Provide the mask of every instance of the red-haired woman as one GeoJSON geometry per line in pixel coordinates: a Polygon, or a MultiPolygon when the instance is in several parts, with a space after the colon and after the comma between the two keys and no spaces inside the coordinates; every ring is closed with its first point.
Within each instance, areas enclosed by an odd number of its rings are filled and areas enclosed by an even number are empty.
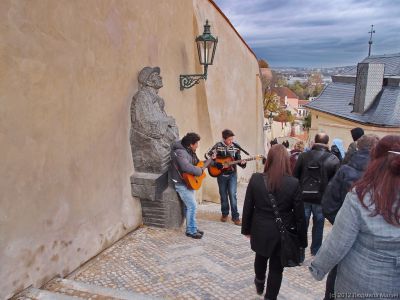
{"type": "Polygon", "coordinates": [[[251,248],[256,254],[254,263],[255,277],[254,281],[257,293],[261,295],[264,289],[267,265],[269,260],[269,270],[266,289],[265,299],[276,300],[282,281],[283,266],[281,265],[279,253],[281,236],[275,221],[274,211],[268,194],[272,193],[277,203],[279,213],[287,229],[297,231],[300,235],[302,247],[307,247],[307,241],[304,217],[304,207],[300,197],[299,186],[298,180],[291,176],[289,157],[287,150],[283,145],[277,144],[272,146],[268,153],[264,173],[257,173],[253,174],[249,182],[246,193],[243,210],[242,221],[242,233],[250,238],[251,248]]]}
{"type": "Polygon", "coordinates": [[[321,280],[332,267],[338,264],[337,275],[335,285],[335,294],[341,298],[352,298],[356,297],[364,299],[393,299],[400,298],[400,135],[388,135],[381,139],[371,154],[371,160],[362,178],[356,182],[352,191],[348,193],[342,207],[338,213],[331,233],[324,242],[315,258],[311,263],[310,271],[317,280],[321,280]]]}

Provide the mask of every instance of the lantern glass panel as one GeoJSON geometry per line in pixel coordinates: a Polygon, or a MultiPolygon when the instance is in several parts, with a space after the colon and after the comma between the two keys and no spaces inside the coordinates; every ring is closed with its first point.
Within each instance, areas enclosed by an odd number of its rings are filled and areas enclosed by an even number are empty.
{"type": "Polygon", "coordinates": [[[199,60],[200,64],[203,64],[204,60],[203,42],[201,41],[197,41],[197,47],[199,60]]]}

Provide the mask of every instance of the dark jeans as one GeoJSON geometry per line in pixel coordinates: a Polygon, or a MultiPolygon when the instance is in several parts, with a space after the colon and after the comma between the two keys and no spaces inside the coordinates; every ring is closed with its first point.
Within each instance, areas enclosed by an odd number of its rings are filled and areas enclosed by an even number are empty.
{"type": "Polygon", "coordinates": [[[279,293],[280,288],[282,280],[283,267],[280,261],[280,256],[277,255],[277,251],[274,251],[274,253],[269,259],[256,253],[255,258],[254,264],[255,274],[257,279],[261,280],[265,279],[266,272],[268,260],[269,260],[269,266],[266,289],[265,299],[276,300],[279,293]]]}
{"type": "Polygon", "coordinates": [[[335,299],[334,290],[336,277],[337,271],[337,264],[329,273],[327,277],[326,283],[326,287],[324,300],[328,300],[335,299]]]}
{"type": "Polygon", "coordinates": [[[219,185],[219,190],[221,205],[221,212],[223,216],[229,215],[229,202],[231,204],[230,205],[232,220],[239,220],[239,215],[237,207],[237,172],[227,175],[221,175],[217,177],[218,187],[219,185]],[[228,199],[229,197],[229,201],[228,203],[228,199]]]}
{"type": "Polygon", "coordinates": [[[321,246],[323,238],[324,220],[324,216],[322,212],[322,206],[319,204],[314,204],[306,202],[304,202],[305,217],[307,230],[308,232],[309,220],[312,212],[313,216],[312,239],[311,248],[310,246],[311,254],[315,256],[321,246]]]}

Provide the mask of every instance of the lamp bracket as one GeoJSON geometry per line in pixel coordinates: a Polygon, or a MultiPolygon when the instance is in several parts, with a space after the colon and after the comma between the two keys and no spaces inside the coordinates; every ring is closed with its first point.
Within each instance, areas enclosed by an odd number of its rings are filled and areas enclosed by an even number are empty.
{"type": "Polygon", "coordinates": [[[180,75],[180,90],[182,90],[190,88],[195,85],[199,83],[201,79],[207,80],[207,74],[206,72],[203,74],[196,74],[184,75],[180,75]]]}

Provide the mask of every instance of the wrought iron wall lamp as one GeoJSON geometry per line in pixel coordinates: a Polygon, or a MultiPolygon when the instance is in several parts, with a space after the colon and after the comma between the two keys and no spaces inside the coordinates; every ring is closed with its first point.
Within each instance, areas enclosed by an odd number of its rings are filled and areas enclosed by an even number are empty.
{"type": "Polygon", "coordinates": [[[199,36],[195,39],[197,46],[198,53],[199,59],[200,64],[204,66],[204,73],[200,74],[180,75],[180,90],[186,89],[190,88],[196,84],[202,79],[207,80],[207,72],[208,66],[213,64],[216,47],[219,39],[211,35],[210,29],[210,25],[208,24],[208,20],[206,20],[206,24],[204,26],[204,30],[203,34],[199,36]]]}

